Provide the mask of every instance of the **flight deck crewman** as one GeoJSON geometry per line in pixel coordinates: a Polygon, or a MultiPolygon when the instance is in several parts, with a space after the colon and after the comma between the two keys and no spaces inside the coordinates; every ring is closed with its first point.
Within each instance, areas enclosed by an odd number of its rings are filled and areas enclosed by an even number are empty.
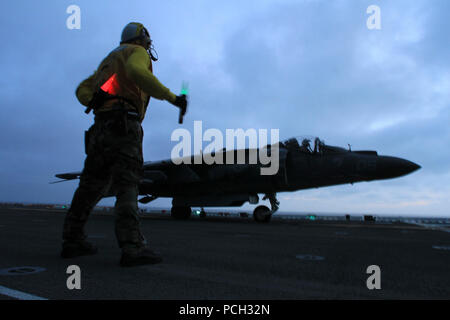
{"type": "Polygon", "coordinates": [[[65,218],[63,230],[63,242],[61,256],[65,258],[94,254],[98,249],[86,240],[84,228],[91,211],[101,198],[112,191],[116,198],[115,209],[115,231],[119,246],[122,250],[120,266],[132,266],[162,262],[161,256],[149,249],[140,228],[137,200],[139,182],[142,176],[143,159],[142,148],[143,133],[141,123],[144,118],[150,97],[167,101],[180,108],[181,114],[186,112],[187,100],[185,95],[177,96],[159,82],[152,72],[152,62],[157,60],[152,53],[152,41],[147,30],[142,24],[133,22],[123,28],[120,46],[113,50],[100,64],[96,71],[79,85],[76,91],[76,95],[80,103],[88,107],[87,111],[94,110],[95,122],[86,133],[85,145],[87,154],[77,190],[75,191],[71,205],[65,218]]]}

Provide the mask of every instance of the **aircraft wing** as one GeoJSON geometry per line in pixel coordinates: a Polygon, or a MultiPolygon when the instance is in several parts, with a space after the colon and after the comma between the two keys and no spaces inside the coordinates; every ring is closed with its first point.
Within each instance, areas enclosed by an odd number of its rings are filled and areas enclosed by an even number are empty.
{"type": "MultiPolygon", "coordinates": [[[[170,183],[188,183],[200,181],[200,177],[191,169],[189,165],[174,165],[171,160],[161,160],[159,161],[148,161],[143,164],[143,179],[141,180],[141,184],[152,184],[165,182],[170,178],[170,183]]],[[[80,178],[82,172],[80,170],[79,172],[61,173],[54,176],[63,180],[58,182],[73,180],[80,178]]]]}

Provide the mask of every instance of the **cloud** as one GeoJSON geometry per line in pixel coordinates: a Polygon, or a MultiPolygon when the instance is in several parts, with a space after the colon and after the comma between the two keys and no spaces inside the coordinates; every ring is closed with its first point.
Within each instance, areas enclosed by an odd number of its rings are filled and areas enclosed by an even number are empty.
{"type": "MultiPolygon", "coordinates": [[[[444,30],[449,30],[450,22],[446,16],[450,8],[449,1],[376,1],[381,8],[382,30],[366,29],[366,9],[374,1],[228,1],[223,3],[207,1],[168,1],[156,4],[140,1],[128,2],[80,1],[82,19],[81,30],[68,30],[65,25],[67,1],[53,2],[9,2],[1,13],[0,34],[7,44],[0,53],[4,75],[0,81],[0,124],[2,131],[0,138],[0,200],[62,201],[72,198],[73,183],[45,186],[54,173],[81,169],[83,161],[83,132],[92,122],[92,116],[86,116],[74,96],[75,86],[96,68],[103,57],[117,45],[122,28],[129,20],[142,21],[148,25],[161,60],[155,63],[155,74],[177,94],[183,80],[189,81],[191,104],[183,127],[191,128],[194,120],[202,120],[205,128],[279,128],[282,138],[304,134],[318,135],[328,143],[344,146],[349,142],[353,149],[370,149],[418,162],[422,167],[421,172],[396,180],[350,186],[342,186],[283,195],[282,209],[310,208],[324,211],[328,208],[339,210],[378,210],[388,212],[446,212],[450,166],[450,128],[450,84],[449,51],[444,30]]],[[[144,152],[146,160],[168,158],[173,145],[169,136],[177,126],[177,110],[166,102],[152,100],[143,126],[145,131],[144,152]]]]}

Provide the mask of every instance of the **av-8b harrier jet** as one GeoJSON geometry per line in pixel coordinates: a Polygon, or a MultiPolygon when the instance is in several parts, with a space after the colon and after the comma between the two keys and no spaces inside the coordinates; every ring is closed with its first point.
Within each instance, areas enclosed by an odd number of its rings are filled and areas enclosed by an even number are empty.
{"type": "MultiPolygon", "coordinates": [[[[174,219],[188,219],[191,214],[191,207],[220,207],[241,206],[247,201],[251,204],[257,204],[259,200],[258,194],[263,194],[263,200],[269,199],[272,208],[262,205],[258,206],[254,209],[253,216],[257,222],[269,222],[273,213],[277,211],[279,204],[275,195],[280,192],[290,192],[299,190],[366,181],[396,178],[418,170],[420,166],[408,160],[389,156],[379,156],[376,151],[352,151],[339,147],[327,145],[318,138],[311,139],[299,137],[286,140],[278,144],[279,156],[279,171],[273,175],[261,175],[260,170],[263,166],[259,161],[255,164],[196,164],[193,159],[177,165],[170,160],[144,163],[144,177],[139,186],[139,194],[146,196],[138,200],[142,203],[147,203],[157,198],[164,197],[172,198],[172,205],[171,214],[174,219]]],[[[81,172],[56,174],[56,177],[67,180],[79,178],[81,172]]],[[[225,153],[232,152],[236,156],[237,152],[244,151],[247,159],[250,153],[257,152],[257,149],[243,149],[239,150],[221,151],[225,153]]],[[[107,196],[114,196],[114,190],[110,190],[107,196]]],[[[269,153],[272,146],[267,146],[269,153]]]]}

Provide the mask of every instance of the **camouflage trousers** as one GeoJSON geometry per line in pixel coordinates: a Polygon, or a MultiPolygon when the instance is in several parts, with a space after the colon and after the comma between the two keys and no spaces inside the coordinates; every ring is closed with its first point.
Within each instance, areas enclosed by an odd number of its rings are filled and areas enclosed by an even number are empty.
{"type": "Polygon", "coordinates": [[[138,193],[138,185],[142,175],[143,158],[142,149],[143,131],[139,121],[128,119],[123,116],[111,119],[96,119],[94,123],[86,133],[86,157],[78,188],[74,194],[72,202],[65,219],[63,231],[63,241],[75,241],[85,239],[84,227],[92,210],[102,197],[116,195],[116,200],[114,209],[115,217],[115,231],[119,246],[125,252],[135,252],[146,245],[146,241],[140,230],[137,201],[138,193]]]}

